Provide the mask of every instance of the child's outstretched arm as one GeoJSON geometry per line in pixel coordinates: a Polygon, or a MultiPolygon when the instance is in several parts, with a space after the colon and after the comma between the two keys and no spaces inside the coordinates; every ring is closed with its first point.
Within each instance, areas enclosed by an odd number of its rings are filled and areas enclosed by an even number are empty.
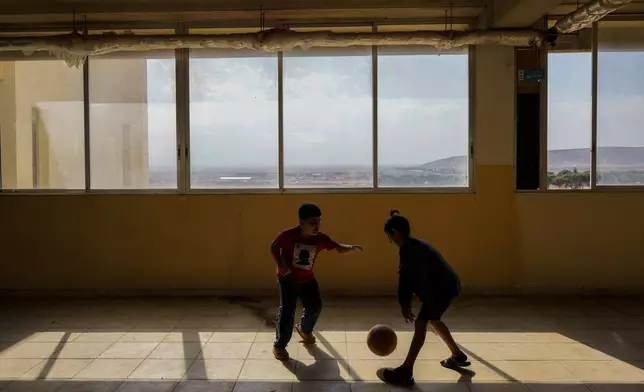
{"type": "Polygon", "coordinates": [[[357,245],[353,245],[341,244],[335,241],[328,236],[324,234],[319,234],[324,236],[322,237],[323,241],[323,245],[326,250],[334,250],[341,254],[351,254],[359,252],[363,250],[361,246],[357,245]]]}
{"type": "Polygon", "coordinates": [[[357,245],[336,244],[338,245],[334,249],[340,254],[351,254],[355,253],[360,252],[363,250],[361,246],[357,245]]]}

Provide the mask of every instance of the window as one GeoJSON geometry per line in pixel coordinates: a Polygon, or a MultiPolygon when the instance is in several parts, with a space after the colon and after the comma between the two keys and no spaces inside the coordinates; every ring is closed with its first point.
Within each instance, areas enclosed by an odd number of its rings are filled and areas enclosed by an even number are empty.
{"type": "Polygon", "coordinates": [[[378,141],[379,185],[383,187],[466,187],[469,183],[469,67],[467,51],[453,54],[415,53],[410,49],[398,49],[380,48],[378,59],[378,141]]]}
{"type": "Polygon", "coordinates": [[[644,186],[644,43],[644,25],[636,24],[616,24],[608,22],[600,24],[599,35],[597,78],[598,82],[597,107],[597,184],[601,186],[644,186]]]}
{"type": "Polygon", "coordinates": [[[548,53],[548,127],[547,184],[549,189],[577,189],[590,187],[592,119],[592,54],[588,52],[567,52],[563,51],[548,53]]]}
{"type": "Polygon", "coordinates": [[[0,62],[0,153],[2,160],[2,189],[85,189],[84,159],[83,74],[82,69],[70,68],[62,61],[49,59],[37,54],[37,60],[13,61],[0,62]]]}
{"type": "Polygon", "coordinates": [[[224,52],[192,51],[190,59],[190,129],[191,187],[196,188],[278,188],[278,136],[277,55],[259,55],[255,52],[224,52]]]}
{"type": "Polygon", "coordinates": [[[373,144],[372,85],[371,48],[353,48],[344,50],[317,50],[286,52],[283,59],[284,91],[283,95],[285,187],[292,188],[336,187],[341,188],[371,187],[373,183],[372,156],[373,144]]]}
{"type": "Polygon", "coordinates": [[[177,167],[175,70],[174,51],[158,53],[152,52],[142,54],[118,53],[104,57],[92,57],[89,62],[90,140],[90,168],[92,189],[160,189],[177,187],[177,167]]]}

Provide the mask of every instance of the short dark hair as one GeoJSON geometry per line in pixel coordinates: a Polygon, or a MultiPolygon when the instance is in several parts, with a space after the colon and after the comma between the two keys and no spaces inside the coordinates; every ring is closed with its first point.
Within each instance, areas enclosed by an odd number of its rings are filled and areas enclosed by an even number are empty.
{"type": "Polygon", "coordinates": [[[384,231],[388,233],[393,233],[394,230],[404,235],[410,236],[411,231],[410,224],[408,220],[404,217],[400,215],[398,210],[391,209],[390,212],[390,216],[385,223],[384,227],[384,231]]]}
{"type": "Polygon", "coordinates": [[[298,215],[300,220],[303,221],[307,220],[307,219],[320,217],[322,214],[321,209],[315,204],[309,203],[305,203],[300,206],[298,210],[298,215]]]}

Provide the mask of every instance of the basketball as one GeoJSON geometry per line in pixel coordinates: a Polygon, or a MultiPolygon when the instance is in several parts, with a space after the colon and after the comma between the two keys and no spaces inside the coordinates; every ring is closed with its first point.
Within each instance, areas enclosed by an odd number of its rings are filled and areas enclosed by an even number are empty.
{"type": "Polygon", "coordinates": [[[388,356],[395,351],[397,344],[397,336],[394,330],[388,326],[380,324],[373,327],[370,330],[367,337],[367,344],[370,350],[377,356],[388,356]]]}

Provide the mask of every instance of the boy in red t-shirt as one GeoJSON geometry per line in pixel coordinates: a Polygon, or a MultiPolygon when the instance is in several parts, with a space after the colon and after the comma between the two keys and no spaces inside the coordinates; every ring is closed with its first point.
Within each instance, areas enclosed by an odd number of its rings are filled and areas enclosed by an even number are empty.
{"type": "Polygon", "coordinates": [[[341,254],[347,254],[363,251],[360,246],[339,244],[326,235],[319,231],[321,223],[321,210],[316,204],[302,204],[298,210],[299,220],[299,226],[284,231],[278,235],[271,245],[271,253],[277,265],[277,271],[280,301],[280,305],[277,316],[276,339],[273,352],[276,359],[284,361],[290,359],[286,347],[292,336],[297,299],[301,300],[304,308],[300,323],[294,327],[301,337],[304,344],[315,344],[315,338],[312,333],[322,307],[319,289],[313,270],[317,255],[324,250],[335,250],[341,254]]]}

